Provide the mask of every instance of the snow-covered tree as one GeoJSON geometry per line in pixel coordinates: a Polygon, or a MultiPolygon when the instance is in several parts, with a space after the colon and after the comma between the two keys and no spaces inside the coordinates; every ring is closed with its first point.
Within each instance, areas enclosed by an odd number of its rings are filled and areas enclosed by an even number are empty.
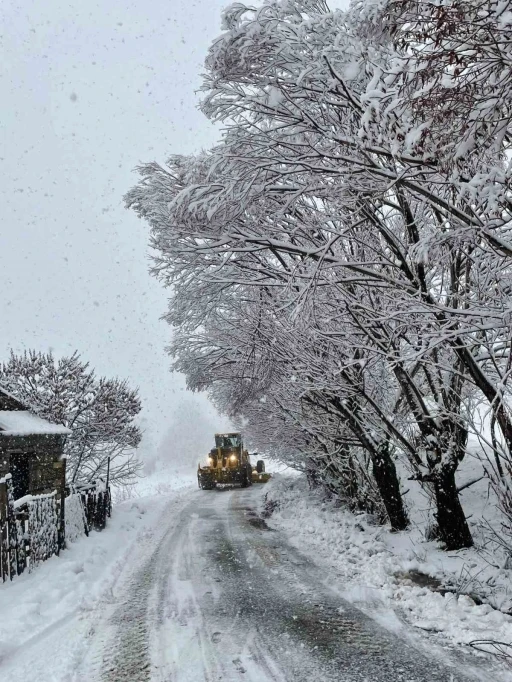
{"type": "Polygon", "coordinates": [[[88,483],[100,478],[106,479],[108,458],[110,458],[110,480],[115,484],[125,484],[133,481],[140,467],[135,451],[141,439],[141,433],[134,421],[142,408],[137,390],[130,389],[124,380],[98,377],[88,364],[81,359],[77,352],[68,357],[55,358],[52,352],[43,353],[30,350],[20,355],[11,352],[9,360],[0,366],[0,383],[17,398],[31,407],[39,416],[68,427],[72,433],[67,439],[65,450],[68,482],[76,484],[88,483]]]}
{"type": "MultiPolygon", "coordinates": [[[[191,388],[208,388],[222,409],[247,419],[254,437],[287,458],[298,452],[297,467],[320,470],[338,456],[339,473],[348,461],[358,461],[378,484],[379,457],[391,463],[397,456],[434,496],[440,533],[447,547],[469,546],[472,540],[458,494],[454,475],[465,454],[475,403],[489,410],[493,430],[491,467],[506,488],[512,475],[512,420],[509,407],[510,347],[510,171],[504,156],[508,143],[508,67],[494,57],[506,54],[507,13],[492,4],[484,14],[470,1],[433,7],[420,2],[355,2],[349,12],[330,11],[323,1],[267,0],[258,9],[237,3],[226,10],[222,35],[212,44],[206,63],[203,110],[210,119],[224,123],[222,143],[198,157],[171,157],[166,166],[147,164],[141,168],[142,181],[127,195],[127,204],[149,222],[155,255],[154,274],[174,290],[167,319],[177,329],[172,351],[191,388]],[[266,414],[268,423],[280,423],[289,440],[282,445],[257,418],[266,414]],[[497,25],[500,45],[476,43],[490,34],[497,25]],[[454,15],[464,19],[463,40],[453,30],[454,15]]],[[[396,477],[377,486],[391,519],[390,499],[397,499],[396,477]]]]}

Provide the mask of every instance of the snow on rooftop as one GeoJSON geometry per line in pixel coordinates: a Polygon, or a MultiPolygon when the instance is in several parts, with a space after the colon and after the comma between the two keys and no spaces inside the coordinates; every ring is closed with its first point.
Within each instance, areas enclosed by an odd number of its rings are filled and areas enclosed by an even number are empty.
{"type": "Polygon", "coordinates": [[[33,414],[28,411],[6,411],[0,410],[0,436],[10,436],[41,435],[45,434],[50,435],[66,435],[72,432],[68,429],[61,425],[54,424],[33,414]]]}

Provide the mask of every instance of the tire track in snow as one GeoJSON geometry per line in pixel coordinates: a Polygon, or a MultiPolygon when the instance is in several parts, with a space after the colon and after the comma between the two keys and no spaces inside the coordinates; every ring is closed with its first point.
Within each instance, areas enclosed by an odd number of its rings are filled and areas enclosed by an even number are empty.
{"type": "MultiPolygon", "coordinates": [[[[233,647],[226,624],[222,622],[222,611],[215,608],[216,597],[220,595],[215,588],[216,582],[212,575],[208,561],[204,556],[204,546],[208,544],[208,538],[204,531],[203,523],[198,524],[198,516],[195,512],[196,504],[192,503],[182,513],[180,522],[166,541],[168,561],[160,566],[155,611],[156,636],[152,646],[154,663],[152,680],[156,682],[209,682],[240,680],[252,681],[238,657],[239,648],[235,646],[234,653],[226,655],[233,647]]],[[[264,675],[257,678],[259,682],[264,682],[268,679],[264,675]]]]}
{"type": "Polygon", "coordinates": [[[128,575],[119,580],[113,602],[107,605],[108,610],[100,621],[93,625],[90,637],[91,642],[88,655],[83,662],[77,681],[86,679],[90,682],[97,680],[104,682],[146,682],[151,679],[150,641],[154,625],[154,615],[151,611],[152,596],[158,587],[169,547],[168,539],[175,531],[180,519],[179,514],[184,503],[180,496],[166,505],[160,517],[157,527],[161,532],[150,533],[143,537],[135,547],[133,552],[134,566],[127,565],[128,575]]]}
{"type": "Polygon", "coordinates": [[[107,656],[103,660],[103,667],[102,681],[107,682],[145,682],[150,679],[149,641],[147,617],[149,595],[153,586],[155,570],[153,562],[154,554],[144,567],[129,584],[129,597],[117,607],[111,619],[111,625],[116,633],[107,646],[107,656]]]}

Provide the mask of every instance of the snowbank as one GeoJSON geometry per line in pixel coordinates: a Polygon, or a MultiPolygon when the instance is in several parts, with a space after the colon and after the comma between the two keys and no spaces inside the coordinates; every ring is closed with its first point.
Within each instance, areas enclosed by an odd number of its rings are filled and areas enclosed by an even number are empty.
{"type": "Polygon", "coordinates": [[[8,583],[0,585],[0,664],[18,649],[24,648],[30,641],[38,638],[42,633],[75,615],[92,609],[108,595],[120,573],[133,544],[148,525],[149,521],[161,508],[157,500],[151,503],[129,502],[117,506],[106,530],[100,533],[92,532],[89,537],[82,537],[63,551],[59,557],[53,557],[41,565],[32,573],[25,573],[8,583]]]}
{"type": "Polygon", "coordinates": [[[136,484],[127,488],[113,491],[113,497],[115,501],[123,501],[127,499],[139,499],[154,496],[170,495],[179,490],[193,489],[197,489],[197,473],[195,468],[182,469],[169,466],[160,468],[138,479],[136,484]]]}
{"type": "MultiPolygon", "coordinates": [[[[485,595],[488,587],[489,597],[504,608],[510,608],[510,590],[512,571],[499,568],[500,557],[496,557],[497,564],[493,568],[481,552],[481,547],[447,553],[441,550],[437,543],[424,541],[422,529],[415,524],[410,532],[392,533],[387,529],[373,525],[371,518],[364,514],[355,515],[342,508],[319,491],[310,491],[304,477],[293,479],[277,476],[266,487],[266,510],[271,513],[269,525],[286,532],[291,543],[318,562],[335,571],[335,587],[341,595],[375,616],[392,609],[400,619],[431,633],[445,645],[467,645],[476,640],[496,640],[512,644],[512,617],[464,593],[476,592],[485,595]]],[[[473,519],[473,528],[478,543],[477,521],[473,519]]],[[[386,625],[392,625],[393,619],[388,617],[386,625]]]]}
{"type": "Polygon", "coordinates": [[[83,643],[87,629],[87,614],[97,609],[110,600],[115,585],[134,550],[153,530],[157,524],[157,519],[170,499],[175,498],[179,506],[180,489],[189,489],[191,479],[161,476],[149,481],[144,479],[130,492],[130,498],[115,505],[106,529],[101,532],[92,531],[88,537],[75,533],[75,542],[68,542],[68,547],[57,557],[53,557],[39,566],[33,573],[26,572],[9,583],[0,584],[0,666],[8,661],[19,650],[25,652],[54,630],[65,626],[65,639],[69,641],[70,652],[83,643]]]}

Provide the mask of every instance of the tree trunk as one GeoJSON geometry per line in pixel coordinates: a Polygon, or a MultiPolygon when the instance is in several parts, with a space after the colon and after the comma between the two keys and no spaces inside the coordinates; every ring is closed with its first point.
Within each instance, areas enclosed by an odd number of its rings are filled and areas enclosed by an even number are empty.
{"type": "Polygon", "coordinates": [[[374,442],[368,435],[363,425],[357,417],[358,409],[358,404],[354,401],[349,410],[337,396],[329,401],[346,421],[348,426],[359,441],[361,445],[369,454],[372,462],[373,474],[383,503],[393,531],[405,530],[409,524],[407,514],[404,508],[396,468],[389,452],[389,445],[387,441],[377,448],[374,442]]]}
{"type": "Polygon", "coordinates": [[[404,530],[408,527],[409,521],[404,507],[395,465],[389,452],[389,447],[386,442],[372,457],[373,473],[393,531],[399,531],[404,530]]]}
{"type": "Polygon", "coordinates": [[[473,546],[473,540],[460,500],[455,481],[455,470],[451,467],[444,467],[434,474],[434,487],[437,509],[436,517],[441,539],[444,543],[447,550],[455,550],[473,546]]]}
{"type": "Polygon", "coordinates": [[[317,487],[319,484],[318,475],[316,467],[314,460],[309,456],[306,461],[306,467],[305,465],[306,475],[307,479],[310,489],[317,487]]]}
{"type": "Polygon", "coordinates": [[[333,477],[332,482],[333,492],[346,498],[352,502],[352,507],[356,508],[358,501],[358,483],[349,448],[345,445],[341,445],[339,454],[335,461],[331,460],[326,469],[333,477]]]}

